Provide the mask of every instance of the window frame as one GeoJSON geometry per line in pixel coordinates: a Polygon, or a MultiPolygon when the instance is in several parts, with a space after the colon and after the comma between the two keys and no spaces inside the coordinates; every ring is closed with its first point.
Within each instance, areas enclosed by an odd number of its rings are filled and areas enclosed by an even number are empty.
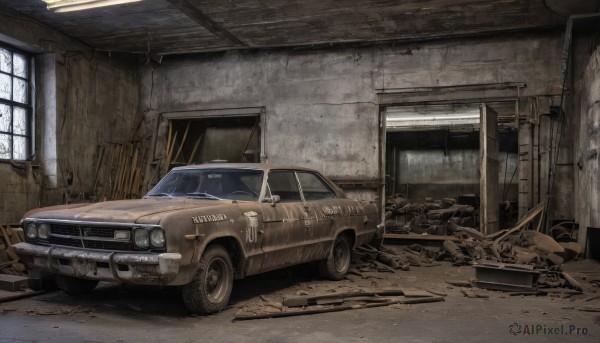
{"type": "MultiPolygon", "coordinates": [[[[280,173],[284,172],[291,173],[294,179],[298,192],[299,196],[299,200],[289,200],[284,198],[279,201],[282,203],[301,202],[305,202],[303,194],[296,174],[296,170],[288,169],[270,169],[267,174],[266,183],[267,191],[272,198],[273,194],[270,183],[270,179],[271,173],[280,173]]],[[[275,195],[279,195],[276,192],[275,195]]]]}
{"type": "Polygon", "coordinates": [[[0,48],[7,50],[11,53],[11,72],[0,71],[0,75],[6,75],[10,77],[10,99],[0,98],[0,104],[10,107],[10,115],[9,132],[4,131],[0,131],[0,134],[10,135],[10,158],[0,158],[0,163],[4,163],[12,161],[31,161],[34,154],[33,143],[33,125],[34,121],[33,104],[33,85],[34,83],[33,58],[32,54],[0,41],[0,48]],[[14,133],[14,108],[17,107],[25,109],[26,123],[25,134],[18,134],[14,133]],[[14,98],[14,87],[13,82],[14,78],[19,79],[26,82],[27,96],[25,104],[13,100],[14,98]],[[26,71],[26,77],[19,76],[14,73],[14,53],[25,57],[26,71]],[[26,143],[24,159],[16,159],[14,145],[15,137],[21,137],[25,138],[26,143]]]}
{"type": "MultiPolygon", "coordinates": [[[[330,199],[339,199],[338,193],[332,188],[329,184],[318,172],[306,170],[286,169],[270,169],[267,174],[265,181],[266,186],[265,189],[265,197],[271,198],[273,194],[269,182],[269,177],[272,172],[289,172],[293,174],[300,195],[300,199],[297,202],[307,203],[307,202],[327,200],[330,199]],[[334,196],[326,198],[320,199],[311,199],[307,200],[305,197],[303,187],[298,175],[300,173],[304,173],[312,175],[334,196]]],[[[280,201],[285,203],[292,202],[296,202],[296,201],[287,201],[280,201]]]]}
{"type": "Polygon", "coordinates": [[[297,170],[294,172],[297,181],[300,188],[301,195],[304,202],[317,201],[325,200],[330,199],[336,199],[338,198],[337,194],[322,178],[317,172],[297,170]],[[323,198],[317,199],[306,199],[304,192],[303,184],[300,179],[299,174],[304,174],[311,175],[318,181],[319,181],[322,186],[329,191],[330,197],[323,198]]]}

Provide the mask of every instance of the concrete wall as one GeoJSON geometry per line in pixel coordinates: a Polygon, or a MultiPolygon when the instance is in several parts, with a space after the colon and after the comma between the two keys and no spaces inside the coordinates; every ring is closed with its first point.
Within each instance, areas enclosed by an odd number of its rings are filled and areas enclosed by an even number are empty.
{"type": "Polygon", "coordinates": [[[123,141],[130,137],[139,106],[139,79],[137,75],[137,64],[127,59],[97,52],[75,40],[6,8],[0,6],[0,40],[32,53],[36,64],[35,87],[35,159],[26,164],[25,171],[16,170],[7,163],[0,163],[0,223],[17,223],[23,214],[32,208],[63,203],[69,197],[82,198],[93,189],[97,145],[107,141],[123,141]],[[68,185],[68,174],[73,176],[72,183],[68,185]]]}
{"type": "Polygon", "coordinates": [[[596,49],[587,63],[583,76],[577,86],[581,91],[581,95],[577,102],[580,104],[579,115],[579,122],[578,143],[575,148],[577,157],[578,171],[576,175],[577,188],[576,201],[576,219],[580,226],[579,239],[579,244],[586,244],[587,227],[600,228],[600,109],[600,49],[596,49]]]}
{"type": "Polygon", "coordinates": [[[270,162],[302,164],[323,170],[329,175],[377,178],[377,144],[378,126],[376,96],[372,90],[372,82],[369,77],[374,61],[363,62],[351,54],[336,52],[310,52],[289,53],[243,52],[193,57],[166,57],[160,66],[155,67],[153,86],[150,80],[152,74],[147,69],[142,80],[142,107],[152,103],[152,109],[160,112],[266,106],[266,157],[270,162]]]}
{"type": "MultiPolygon", "coordinates": [[[[446,156],[443,150],[403,150],[398,152],[398,162],[399,178],[397,188],[398,192],[406,194],[406,188],[408,184],[408,198],[413,201],[423,201],[425,197],[431,197],[435,199],[440,199],[444,197],[455,197],[462,194],[476,194],[480,192],[479,181],[479,150],[450,149],[446,156]]],[[[516,201],[517,191],[517,180],[513,180],[511,186],[510,179],[516,167],[517,161],[517,155],[513,153],[508,155],[502,151],[499,155],[499,173],[498,177],[499,187],[498,202],[505,201],[504,196],[507,195],[506,200],[516,201]]]]}
{"type": "MultiPolygon", "coordinates": [[[[525,82],[528,86],[520,92],[523,99],[549,96],[560,91],[560,63],[562,35],[559,31],[540,34],[493,37],[401,45],[321,50],[302,50],[248,51],[182,57],[166,56],[162,64],[144,67],[142,73],[141,107],[146,111],[166,112],[265,106],[266,110],[266,136],[265,153],[269,162],[299,164],[319,169],[333,178],[349,177],[373,180],[379,178],[379,111],[382,104],[376,90],[417,87],[438,87],[503,83],[508,82],[525,82]]],[[[362,197],[374,198],[374,191],[355,191],[362,197]]],[[[439,101],[439,97],[425,95],[422,99],[439,101]]],[[[411,100],[399,94],[397,103],[411,100]]]]}

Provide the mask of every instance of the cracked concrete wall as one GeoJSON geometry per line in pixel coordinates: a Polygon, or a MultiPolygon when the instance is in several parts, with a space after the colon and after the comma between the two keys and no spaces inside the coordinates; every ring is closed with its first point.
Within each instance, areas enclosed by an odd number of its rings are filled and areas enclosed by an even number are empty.
{"type": "Polygon", "coordinates": [[[575,146],[578,169],[576,176],[576,219],[580,227],[578,241],[583,246],[587,240],[587,227],[600,228],[600,108],[600,49],[596,48],[587,63],[582,77],[577,86],[581,92],[580,97],[576,99],[579,104],[579,123],[578,142],[575,146]]]}
{"type": "MultiPolygon", "coordinates": [[[[269,162],[298,164],[318,169],[332,177],[376,180],[379,176],[379,98],[375,90],[385,88],[436,87],[511,82],[524,82],[528,84],[521,94],[523,98],[558,94],[561,84],[559,78],[562,37],[560,31],[540,34],[465,39],[413,44],[319,50],[306,49],[263,51],[246,51],[184,56],[166,56],[160,65],[145,66],[142,70],[141,108],[146,111],[166,112],[265,106],[266,110],[266,136],[265,153],[269,162]]],[[[358,196],[373,199],[375,194],[371,189],[353,192],[358,196]]]]}
{"type": "Polygon", "coordinates": [[[93,188],[97,145],[109,141],[123,141],[131,136],[133,124],[138,116],[139,94],[139,80],[136,63],[129,58],[99,53],[78,41],[0,5],[0,40],[31,53],[36,65],[35,86],[35,125],[34,129],[35,155],[33,160],[28,162],[25,170],[16,170],[7,161],[0,162],[0,224],[17,223],[26,211],[42,206],[61,204],[72,195],[86,197],[93,188]],[[71,186],[66,183],[68,173],[74,175],[71,186]]]}

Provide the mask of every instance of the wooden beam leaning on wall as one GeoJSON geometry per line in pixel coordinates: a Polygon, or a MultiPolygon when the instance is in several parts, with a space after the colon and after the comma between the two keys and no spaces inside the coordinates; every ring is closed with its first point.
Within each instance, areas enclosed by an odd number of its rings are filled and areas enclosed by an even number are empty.
{"type": "Polygon", "coordinates": [[[120,143],[105,143],[99,150],[103,152],[97,163],[99,166],[97,173],[97,180],[94,185],[94,193],[97,194],[100,201],[115,200],[137,198],[141,195],[142,185],[144,180],[144,176],[142,172],[142,167],[145,161],[142,159],[147,158],[147,154],[140,154],[138,142],[124,144],[120,143]]]}

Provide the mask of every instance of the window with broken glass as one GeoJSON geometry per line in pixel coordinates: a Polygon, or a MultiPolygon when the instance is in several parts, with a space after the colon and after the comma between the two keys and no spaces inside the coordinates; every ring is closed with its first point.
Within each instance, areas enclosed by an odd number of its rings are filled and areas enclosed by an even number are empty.
{"type": "Polygon", "coordinates": [[[7,46],[0,45],[0,160],[26,160],[30,158],[31,154],[30,142],[31,140],[31,121],[32,111],[30,89],[31,78],[30,63],[30,57],[24,53],[7,46]]]}

